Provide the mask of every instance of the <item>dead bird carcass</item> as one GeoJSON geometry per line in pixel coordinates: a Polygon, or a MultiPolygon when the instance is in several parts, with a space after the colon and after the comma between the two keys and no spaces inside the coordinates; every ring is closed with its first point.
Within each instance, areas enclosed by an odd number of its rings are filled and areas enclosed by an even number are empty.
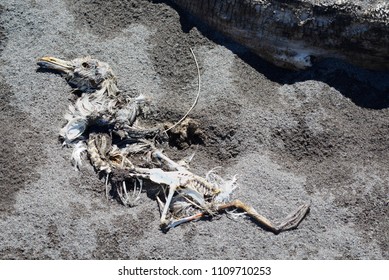
{"type": "MultiPolygon", "coordinates": [[[[124,205],[133,206],[137,204],[144,180],[157,186],[163,192],[166,188],[167,196],[162,199],[156,197],[162,209],[160,224],[163,230],[167,230],[185,222],[197,220],[203,217],[213,216],[229,209],[239,209],[262,226],[275,233],[296,228],[309,210],[309,204],[304,204],[281,222],[277,223],[272,222],[258,213],[251,207],[240,201],[231,199],[231,194],[237,186],[235,177],[229,180],[224,180],[212,170],[204,178],[189,171],[186,165],[172,160],[159,149],[162,141],[169,141],[166,136],[171,127],[164,130],[164,123],[151,128],[141,127],[137,122],[149,100],[144,95],[132,96],[118,89],[115,76],[111,68],[108,64],[89,57],[80,58],[69,61],[51,57],[43,57],[38,60],[38,65],[42,68],[57,71],[63,74],[69,83],[82,93],[69,107],[69,111],[64,115],[68,123],[59,131],[64,145],[73,147],[72,159],[75,166],[79,167],[82,163],[82,154],[87,153],[91,163],[97,171],[106,174],[108,188],[108,178],[118,177],[122,180],[111,180],[111,184],[120,200],[124,205]],[[127,184],[132,181],[133,187],[127,184]]],[[[174,125],[176,129],[188,114],[174,125]]],[[[200,92],[200,74],[199,77],[199,88],[196,102],[200,92]]]]}

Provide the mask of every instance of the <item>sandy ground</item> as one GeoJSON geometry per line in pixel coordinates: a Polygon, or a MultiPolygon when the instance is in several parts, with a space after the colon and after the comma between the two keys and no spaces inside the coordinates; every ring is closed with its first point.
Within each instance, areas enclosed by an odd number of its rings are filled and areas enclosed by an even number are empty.
{"type": "Polygon", "coordinates": [[[272,66],[220,35],[211,31],[186,14],[180,13],[162,1],[148,1],[2,0],[0,4],[0,111],[1,174],[0,180],[0,259],[389,259],[389,206],[385,203],[389,198],[389,73],[371,72],[351,66],[337,60],[322,61],[308,71],[290,72],[272,66]],[[177,120],[188,110],[196,95],[197,73],[189,47],[194,49],[201,68],[202,86],[201,97],[191,117],[199,121],[207,139],[202,145],[194,145],[180,149],[171,146],[165,152],[177,160],[196,151],[192,164],[193,171],[200,175],[217,166],[221,166],[223,175],[228,177],[238,174],[240,187],[233,196],[251,204],[262,214],[274,220],[280,219],[304,202],[311,202],[311,211],[296,230],[274,235],[242,217],[235,220],[225,215],[213,219],[186,224],[165,233],[159,231],[159,210],[156,200],[144,193],[139,206],[127,208],[114,201],[106,201],[104,183],[87,163],[79,173],[70,164],[71,149],[61,147],[57,134],[64,123],[63,116],[72,99],[71,89],[59,74],[37,71],[36,58],[47,55],[68,59],[88,55],[110,63],[118,77],[120,89],[144,94],[152,99],[154,121],[177,120]]]}

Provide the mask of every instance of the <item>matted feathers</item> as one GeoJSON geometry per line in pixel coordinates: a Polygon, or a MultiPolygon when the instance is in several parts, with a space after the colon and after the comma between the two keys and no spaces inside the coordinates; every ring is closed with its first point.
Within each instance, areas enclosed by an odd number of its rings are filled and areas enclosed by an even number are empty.
{"type": "Polygon", "coordinates": [[[237,177],[235,174],[232,179],[226,180],[216,173],[217,168],[213,168],[213,169],[209,171],[206,175],[206,180],[220,189],[221,192],[215,197],[215,201],[218,202],[226,202],[230,201],[231,197],[231,195],[236,188],[238,187],[237,182],[237,177]]]}
{"type": "Polygon", "coordinates": [[[75,144],[71,157],[72,163],[75,169],[78,170],[82,165],[82,160],[83,156],[87,149],[86,143],[83,141],[79,141],[79,142],[75,144]]]}

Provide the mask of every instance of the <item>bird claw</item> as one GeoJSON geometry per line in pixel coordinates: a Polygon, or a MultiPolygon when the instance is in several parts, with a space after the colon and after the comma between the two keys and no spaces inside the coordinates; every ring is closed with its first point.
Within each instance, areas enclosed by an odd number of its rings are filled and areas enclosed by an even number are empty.
{"type": "Polygon", "coordinates": [[[139,188],[137,188],[136,180],[134,183],[134,187],[131,195],[127,190],[127,186],[124,180],[122,186],[118,188],[118,192],[117,192],[122,203],[126,206],[133,207],[137,205],[137,203],[140,199],[140,195],[142,191],[142,184],[143,186],[142,180],[138,179],[139,184],[139,188]]]}

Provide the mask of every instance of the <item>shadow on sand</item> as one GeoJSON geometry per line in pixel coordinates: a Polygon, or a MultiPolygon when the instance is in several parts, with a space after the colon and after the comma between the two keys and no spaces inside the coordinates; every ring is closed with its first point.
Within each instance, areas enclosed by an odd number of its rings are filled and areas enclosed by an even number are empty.
{"type": "Polygon", "coordinates": [[[383,109],[389,107],[389,71],[376,71],[364,69],[350,64],[344,61],[338,59],[330,58],[318,61],[309,69],[298,71],[287,70],[276,66],[262,59],[245,47],[235,42],[218,32],[213,30],[208,26],[198,20],[193,16],[187,13],[169,1],[156,0],[153,2],[166,2],[176,10],[179,14],[183,32],[189,32],[194,26],[207,37],[216,43],[224,46],[230,50],[252,67],[264,75],[270,80],[282,84],[292,84],[299,82],[310,80],[314,80],[323,82],[334,88],[353,102],[358,106],[371,109],[383,109]]]}

